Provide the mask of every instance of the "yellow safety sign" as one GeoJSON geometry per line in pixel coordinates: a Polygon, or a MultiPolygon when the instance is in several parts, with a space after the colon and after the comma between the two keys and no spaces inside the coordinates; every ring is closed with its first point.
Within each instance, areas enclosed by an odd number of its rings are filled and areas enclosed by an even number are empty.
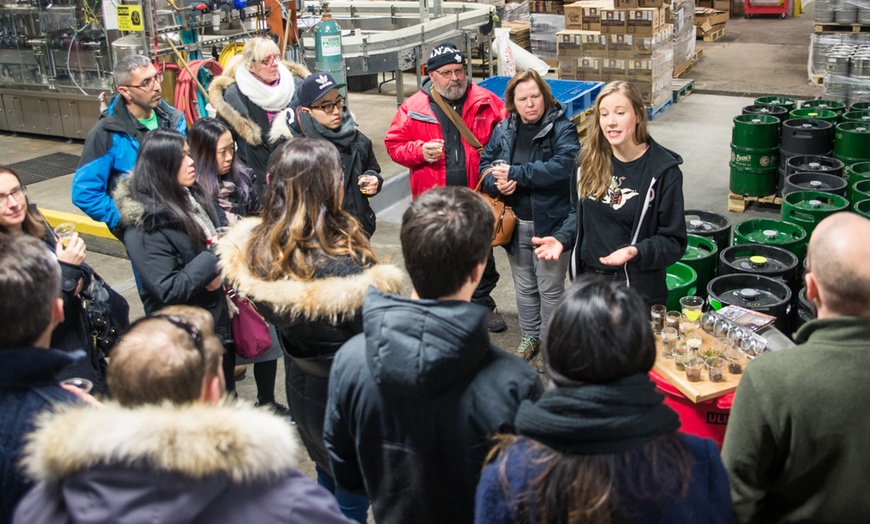
{"type": "Polygon", "coordinates": [[[118,19],[118,29],[122,31],[144,31],[142,11],[142,7],[138,5],[118,5],[116,8],[118,19]]]}

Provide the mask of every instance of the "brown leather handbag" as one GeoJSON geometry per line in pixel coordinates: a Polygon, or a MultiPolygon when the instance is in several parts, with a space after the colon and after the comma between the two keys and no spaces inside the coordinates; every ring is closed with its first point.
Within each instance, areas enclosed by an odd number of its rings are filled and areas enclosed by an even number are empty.
{"type": "MultiPolygon", "coordinates": [[[[480,189],[486,176],[490,175],[492,170],[488,168],[479,179],[475,192],[481,196],[492,210],[495,220],[492,238],[492,246],[500,246],[510,243],[516,224],[516,218],[510,206],[507,206],[501,197],[492,197],[480,189]]],[[[483,154],[484,147],[468,128],[462,119],[450,105],[446,103],[433,87],[431,94],[433,99],[457,128],[467,143],[476,149],[479,155],[483,154]]]]}
{"type": "Polygon", "coordinates": [[[516,224],[516,218],[510,206],[507,206],[500,196],[493,197],[481,190],[484,179],[491,174],[492,170],[488,168],[483,174],[480,179],[475,190],[484,200],[493,212],[495,221],[492,238],[492,246],[500,246],[510,243],[516,224]]]}

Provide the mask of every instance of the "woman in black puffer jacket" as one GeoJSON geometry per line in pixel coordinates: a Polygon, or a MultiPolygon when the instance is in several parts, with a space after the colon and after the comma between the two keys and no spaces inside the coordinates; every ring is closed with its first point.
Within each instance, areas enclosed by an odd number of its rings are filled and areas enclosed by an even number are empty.
{"type": "Polygon", "coordinates": [[[233,390],[234,355],[229,310],[222,286],[217,257],[209,248],[215,238],[217,228],[227,224],[224,212],[214,204],[195,181],[194,164],[183,136],[174,131],[159,128],[148,133],[142,143],[137,161],[130,177],[119,184],[113,196],[121,214],[121,220],[125,229],[123,241],[132,264],[138,276],[138,286],[145,313],[149,315],[168,305],[188,305],[201,307],[211,313],[215,322],[215,332],[227,348],[223,364],[228,390],[233,390]]]}

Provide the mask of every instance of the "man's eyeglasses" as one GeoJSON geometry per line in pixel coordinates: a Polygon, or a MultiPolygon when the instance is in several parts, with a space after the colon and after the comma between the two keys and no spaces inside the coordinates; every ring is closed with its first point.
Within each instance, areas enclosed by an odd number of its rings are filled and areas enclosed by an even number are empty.
{"type": "Polygon", "coordinates": [[[155,319],[160,319],[165,320],[174,326],[186,332],[190,337],[203,362],[205,361],[203,339],[199,328],[192,323],[185,319],[176,315],[167,315],[160,314],[143,317],[131,324],[127,329],[126,333],[129,333],[134,327],[143,322],[155,319]]]}
{"type": "Polygon", "coordinates": [[[8,201],[11,196],[15,201],[22,204],[27,193],[26,186],[19,186],[14,188],[8,193],[0,193],[0,209],[5,209],[8,205],[8,201]]]}
{"type": "Polygon", "coordinates": [[[441,70],[432,70],[439,75],[444,78],[448,78],[454,77],[458,79],[464,78],[466,75],[466,70],[461,68],[459,69],[449,70],[445,71],[441,70]]]}
{"type": "Polygon", "coordinates": [[[337,107],[340,111],[343,107],[344,101],[344,97],[339,97],[335,102],[331,103],[327,103],[317,106],[311,106],[311,109],[315,109],[320,110],[326,113],[332,113],[337,107]]]}
{"type": "Polygon", "coordinates": [[[259,61],[260,64],[265,65],[270,65],[271,63],[280,61],[281,58],[280,55],[273,55],[265,58],[259,61]]]}
{"type": "Polygon", "coordinates": [[[145,90],[151,90],[154,86],[155,80],[158,84],[163,81],[163,73],[158,73],[151,77],[145,79],[141,84],[137,85],[126,85],[123,87],[130,87],[137,88],[145,90]]]}

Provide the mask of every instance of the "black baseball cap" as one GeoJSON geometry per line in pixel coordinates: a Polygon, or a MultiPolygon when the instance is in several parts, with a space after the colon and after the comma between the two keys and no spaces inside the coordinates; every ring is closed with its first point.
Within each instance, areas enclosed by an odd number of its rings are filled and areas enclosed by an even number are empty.
{"type": "Polygon", "coordinates": [[[328,93],[331,89],[344,87],[348,84],[338,84],[335,80],[329,73],[321,72],[315,72],[305,78],[299,89],[298,98],[300,105],[304,107],[310,107],[318,100],[328,93]]]}

